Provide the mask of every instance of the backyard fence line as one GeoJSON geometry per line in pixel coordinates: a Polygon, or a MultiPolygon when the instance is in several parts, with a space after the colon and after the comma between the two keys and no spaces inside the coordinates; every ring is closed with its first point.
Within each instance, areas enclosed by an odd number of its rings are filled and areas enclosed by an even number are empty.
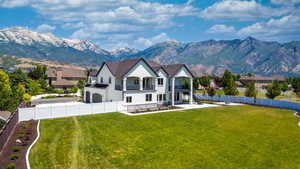
{"type": "Polygon", "coordinates": [[[194,98],[197,100],[202,100],[217,101],[228,102],[241,103],[257,105],[262,106],[266,106],[282,108],[295,110],[296,111],[300,111],[300,103],[287,101],[281,100],[263,99],[254,99],[253,97],[237,96],[228,96],[224,95],[218,96],[211,96],[199,94],[195,94],[194,98]]]}
{"type": "Polygon", "coordinates": [[[87,103],[69,104],[62,104],[46,105],[28,108],[19,108],[19,122],[23,121],[34,120],[48,119],[57,118],[86,115],[95,114],[100,114],[105,113],[122,111],[124,110],[123,103],[124,102],[104,102],[100,103],[93,103],[85,104],[87,103]]]}

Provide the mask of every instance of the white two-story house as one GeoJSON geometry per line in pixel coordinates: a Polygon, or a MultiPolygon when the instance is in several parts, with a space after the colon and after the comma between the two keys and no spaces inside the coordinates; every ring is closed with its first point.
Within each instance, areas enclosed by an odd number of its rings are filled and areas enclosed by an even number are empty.
{"type": "Polygon", "coordinates": [[[149,61],[142,58],[137,58],[135,59],[131,59],[115,62],[104,62],[94,77],[96,80],[88,82],[84,89],[84,101],[88,103],[108,102],[115,101],[123,101],[125,106],[130,107],[146,106],[151,107],[155,107],[159,105],[174,105],[186,101],[192,104],[193,94],[193,75],[186,65],[182,64],[165,65],[161,65],[152,61],[149,61]]]}

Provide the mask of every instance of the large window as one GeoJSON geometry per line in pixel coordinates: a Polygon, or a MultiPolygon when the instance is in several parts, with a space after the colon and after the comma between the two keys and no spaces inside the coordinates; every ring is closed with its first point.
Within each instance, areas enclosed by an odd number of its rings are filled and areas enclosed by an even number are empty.
{"type": "Polygon", "coordinates": [[[139,79],[135,79],[134,82],[135,85],[138,85],[139,83],[139,79]]]}
{"type": "Polygon", "coordinates": [[[146,101],[152,101],[152,94],[146,94],[146,101]]]}
{"type": "Polygon", "coordinates": [[[162,78],[158,78],[158,85],[163,85],[163,80],[165,79],[162,78]]]}
{"type": "Polygon", "coordinates": [[[160,101],[166,101],[166,94],[158,94],[157,96],[157,100],[160,101]]]}
{"type": "Polygon", "coordinates": [[[126,99],[126,103],[132,103],[132,96],[127,96],[126,99]]]}

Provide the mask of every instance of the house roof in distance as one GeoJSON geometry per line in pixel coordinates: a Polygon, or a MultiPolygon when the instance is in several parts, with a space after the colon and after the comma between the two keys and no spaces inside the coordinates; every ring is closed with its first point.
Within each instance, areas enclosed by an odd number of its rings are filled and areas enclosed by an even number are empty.
{"type": "Polygon", "coordinates": [[[76,82],[71,81],[63,79],[58,79],[60,80],[54,81],[52,82],[52,86],[72,86],[76,85],[76,82]]]}
{"type": "Polygon", "coordinates": [[[11,114],[11,112],[7,111],[0,111],[0,118],[6,121],[10,116],[11,114]]]}
{"type": "Polygon", "coordinates": [[[265,81],[272,81],[276,80],[280,81],[284,81],[286,80],[283,76],[279,75],[274,75],[269,77],[260,75],[256,75],[252,76],[243,76],[239,79],[241,80],[245,80],[243,81],[250,80],[259,81],[257,80],[265,81]]]}
{"type": "Polygon", "coordinates": [[[146,60],[142,58],[135,58],[133,59],[129,59],[121,61],[113,62],[104,62],[100,68],[98,72],[99,73],[103,66],[106,64],[111,72],[115,77],[122,77],[132,69],[139,61],[143,61],[156,73],[159,69],[163,69],[168,75],[172,77],[172,76],[176,75],[176,74],[182,67],[186,67],[187,69],[191,74],[193,77],[193,74],[185,64],[177,64],[165,65],[161,65],[151,60],[146,60]]]}
{"type": "Polygon", "coordinates": [[[48,68],[46,72],[48,78],[49,77],[57,77],[57,73],[58,71],[62,71],[62,77],[69,78],[85,78],[86,74],[85,76],[85,71],[83,70],[71,68],[48,68]]]}

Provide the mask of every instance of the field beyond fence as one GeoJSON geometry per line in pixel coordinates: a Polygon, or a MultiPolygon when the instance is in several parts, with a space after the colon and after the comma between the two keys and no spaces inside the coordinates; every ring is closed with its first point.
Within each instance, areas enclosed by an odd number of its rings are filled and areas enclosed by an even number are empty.
{"type": "Polygon", "coordinates": [[[241,103],[257,105],[262,106],[266,106],[282,108],[289,109],[297,111],[300,111],[300,103],[287,101],[281,100],[263,99],[258,99],[260,98],[254,99],[253,97],[237,96],[228,96],[224,95],[218,96],[211,96],[199,94],[196,94],[195,97],[196,100],[202,100],[217,101],[228,102],[241,103]]]}

